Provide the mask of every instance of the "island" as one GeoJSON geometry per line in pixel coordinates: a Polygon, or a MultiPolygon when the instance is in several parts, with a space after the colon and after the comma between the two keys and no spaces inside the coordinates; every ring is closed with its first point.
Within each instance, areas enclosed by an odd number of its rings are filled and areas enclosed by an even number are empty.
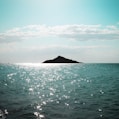
{"type": "Polygon", "coordinates": [[[68,59],[66,58],[61,56],[59,56],[53,59],[44,61],[43,63],[81,63],[70,59],[68,59]]]}

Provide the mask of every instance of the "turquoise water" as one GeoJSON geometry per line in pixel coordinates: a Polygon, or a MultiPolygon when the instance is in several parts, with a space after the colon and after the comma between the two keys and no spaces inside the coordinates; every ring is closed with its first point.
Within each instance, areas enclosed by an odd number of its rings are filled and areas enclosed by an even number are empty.
{"type": "Polygon", "coordinates": [[[4,111],[9,112],[6,115],[6,119],[119,119],[119,64],[86,64],[80,63],[82,64],[0,64],[0,109],[4,114],[4,111]]]}

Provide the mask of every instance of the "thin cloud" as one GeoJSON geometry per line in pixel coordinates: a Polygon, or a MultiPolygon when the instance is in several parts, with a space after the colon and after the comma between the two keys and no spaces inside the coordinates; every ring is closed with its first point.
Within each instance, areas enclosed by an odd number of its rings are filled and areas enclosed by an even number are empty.
{"type": "Polygon", "coordinates": [[[29,52],[33,51],[31,52],[37,52],[48,51],[52,50],[55,51],[60,49],[65,50],[69,50],[67,51],[72,50],[76,50],[74,51],[78,50],[76,51],[83,49],[91,49],[106,48],[110,46],[100,45],[96,45],[82,46],[76,46],[62,45],[49,45],[43,46],[37,47],[39,46],[35,47],[37,46],[29,46],[31,47],[25,46],[19,48],[19,49],[15,46],[14,42],[13,44],[9,44],[9,47],[6,47],[6,44],[2,46],[0,46],[1,48],[0,53],[5,53],[9,51],[9,52],[13,52],[16,51],[14,52],[20,51],[25,52],[25,51],[29,52]]]}
{"type": "Polygon", "coordinates": [[[15,42],[27,39],[34,39],[39,38],[55,37],[68,39],[81,40],[114,40],[118,40],[119,38],[119,28],[116,26],[107,26],[103,27],[102,25],[81,25],[76,24],[72,25],[65,25],[55,26],[37,25],[30,25],[22,27],[16,28],[11,29],[2,33],[0,33],[0,42],[7,42],[7,43],[11,42],[15,42]]]}

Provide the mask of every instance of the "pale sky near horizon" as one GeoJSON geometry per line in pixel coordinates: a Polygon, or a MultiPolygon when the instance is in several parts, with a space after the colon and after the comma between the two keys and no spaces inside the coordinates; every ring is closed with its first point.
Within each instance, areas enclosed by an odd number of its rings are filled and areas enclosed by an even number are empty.
{"type": "Polygon", "coordinates": [[[0,63],[17,63],[32,62],[36,63],[41,62],[47,59],[55,58],[59,55],[79,61],[83,62],[96,63],[94,62],[103,63],[119,63],[119,4],[119,0],[0,0],[0,63]]]}

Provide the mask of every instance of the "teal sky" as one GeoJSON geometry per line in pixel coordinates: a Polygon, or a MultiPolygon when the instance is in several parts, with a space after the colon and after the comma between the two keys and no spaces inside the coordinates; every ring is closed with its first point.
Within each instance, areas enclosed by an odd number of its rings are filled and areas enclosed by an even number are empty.
{"type": "Polygon", "coordinates": [[[71,58],[79,61],[86,62],[104,62],[108,63],[109,62],[113,63],[118,62],[119,64],[119,52],[118,54],[119,48],[119,0],[0,0],[0,62],[14,62],[12,63],[21,62],[41,62],[46,59],[55,57],[58,55],[62,55],[65,57],[71,58]]]}

